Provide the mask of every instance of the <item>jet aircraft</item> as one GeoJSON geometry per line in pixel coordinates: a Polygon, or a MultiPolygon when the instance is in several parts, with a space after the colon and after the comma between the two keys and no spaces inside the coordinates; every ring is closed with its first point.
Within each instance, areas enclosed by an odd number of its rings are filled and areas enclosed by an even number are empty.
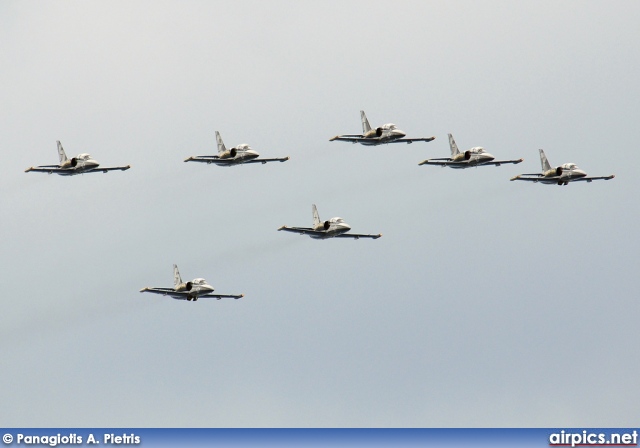
{"type": "Polygon", "coordinates": [[[448,134],[451,156],[450,158],[437,158],[424,160],[418,165],[435,165],[443,167],[448,166],[457,169],[461,169],[479,166],[490,165],[500,166],[502,164],[517,164],[523,162],[522,158],[515,160],[502,160],[496,161],[494,156],[485,151],[483,147],[474,147],[464,152],[460,152],[453,138],[452,134],[448,134]]]}
{"type": "Polygon", "coordinates": [[[542,173],[522,174],[512,177],[511,181],[517,180],[535,182],[539,182],[545,184],[567,185],[571,182],[583,181],[590,182],[594,180],[609,180],[615,177],[615,175],[592,177],[587,176],[586,172],[578,168],[577,164],[571,163],[566,163],[553,169],[545,156],[544,150],[539,149],[541,163],[542,169],[542,173]]]}
{"type": "Polygon", "coordinates": [[[68,176],[87,173],[101,172],[106,173],[109,171],[118,170],[124,171],[129,169],[131,165],[116,167],[99,167],[99,163],[88,154],[84,153],[70,159],[68,159],[60,141],[57,141],[57,145],[59,157],[60,165],[46,165],[34,167],[30,167],[24,172],[45,172],[50,174],[54,173],[59,175],[68,176]]]}
{"type": "Polygon", "coordinates": [[[175,299],[179,300],[196,301],[200,298],[215,298],[219,300],[223,298],[229,298],[238,299],[244,297],[243,293],[238,295],[213,294],[214,288],[210,285],[202,278],[197,278],[191,281],[184,283],[181,278],[177,265],[173,264],[174,282],[174,288],[152,288],[146,287],[140,290],[140,292],[149,292],[157,294],[168,295],[175,299]]]}
{"type": "Polygon", "coordinates": [[[335,217],[323,222],[321,221],[315,204],[312,204],[313,222],[313,227],[309,228],[303,227],[287,227],[286,225],[278,228],[278,232],[282,230],[309,236],[314,239],[343,238],[351,238],[355,239],[364,238],[370,238],[375,239],[380,238],[383,234],[348,234],[351,228],[341,217],[335,217]]]}
{"type": "Polygon", "coordinates": [[[200,162],[209,164],[213,163],[219,166],[234,166],[242,164],[259,163],[265,164],[268,162],[273,162],[277,161],[282,162],[289,160],[289,157],[277,158],[266,158],[260,159],[258,153],[247,144],[241,144],[228,150],[224,144],[218,131],[215,131],[218,150],[218,155],[213,155],[191,156],[184,160],[184,162],[200,162]]]}
{"type": "Polygon", "coordinates": [[[338,140],[339,141],[346,141],[354,143],[359,143],[368,146],[376,146],[380,144],[395,143],[405,143],[410,144],[419,141],[429,142],[435,139],[435,137],[423,138],[404,138],[406,133],[398,129],[395,124],[391,123],[385,124],[372,130],[364,111],[360,111],[363,133],[361,134],[354,134],[338,135],[330,139],[330,141],[338,140]]]}

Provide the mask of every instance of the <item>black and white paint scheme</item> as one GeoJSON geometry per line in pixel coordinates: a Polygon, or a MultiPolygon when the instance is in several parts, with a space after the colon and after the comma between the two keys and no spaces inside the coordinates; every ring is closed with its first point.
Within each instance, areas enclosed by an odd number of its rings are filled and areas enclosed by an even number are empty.
{"type": "Polygon", "coordinates": [[[638,301],[640,186],[637,125],[640,120],[640,2],[636,1],[363,0],[343,1],[28,1],[0,0],[0,116],[2,143],[0,170],[0,262],[4,278],[0,303],[0,421],[6,428],[267,427],[636,427],[640,415],[638,301]],[[516,174],[540,172],[537,150],[543,147],[553,163],[574,161],[590,175],[616,174],[615,180],[560,188],[508,181],[516,174]],[[56,140],[61,140],[68,156],[88,152],[104,166],[131,165],[129,171],[67,177],[23,172],[30,165],[57,164],[56,140]],[[526,159],[517,165],[458,170],[417,165],[424,159],[451,156],[446,136],[451,132],[461,150],[481,145],[498,159],[526,159]],[[393,121],[411,137],[437,137],[429,143],[365,146],[327,140],[337,134],[362,134],[359,110],[365,110],[372,126],[393,121]],[[188,156],[218,154],[214,131],[219,130],[227,146],[246,142],[263,157],[292,157],[287,163],[247,164],[234,168],[183,162],[188,156]],[[276,229],[283,224],[312,228],[311,203],[317,204],[323,220],[340,215],[357,233],[384,234],[377,240],[314,239],[276,229]],[[195,303],[138,290],[145,286],[173,288],[172,264],[189,278],[204,277],[217,293],[246,294],[242,299],[200,299],[195,303]]]}
{"type": "Polygon", "coordinates": [[[26,168],[25,172],[42,172],[50,174],[56,174],[64,176],[69,176],[88,173],[94,173],[99,172],[106,173],[109,171],[124,171],[129,169],[130,165],[114,167],[100,167],[99,162],[94,159],[87,153],[80,154],[70,159],[67,156],[60,141],[57,141],[57,147],[60,163],[57,165],[44,165],[26,168]]]}
{"type": "Polygon", "coordinates": [[[550,164],[543,150],[539,149],[540,160],[542,169],[541,173],[522,174],[515,176],[510,179],[512,181],[518,180],[551,185],[567,185],[571,182],[578,182],[582,181],[590,183],[595,180],[608,180],[613,179],[616,175],[600,176],[588,176],[586,172],[578,167],[575,163],[566,163],[554,168],[550,164]]]}
{"type": "Polygon", "coordinates": [[[435,158],[422,161],[418,165],[434,165],[444,167],[450,167],[456,169],[461,169],[489,165],[499,166],[503,164],[517,164],[523,162],[522,158],[514,160],[500,160],[496,161],[494,156],[486,151],[483,147],[477,146],[463,152],[460,152],[454,139],[452,134],[448,134],[449,143],[451,152],[451,158],[435,158]]]}
{"type": "Polygon", "coordinates": [[[359,143],[366,146],[376,146],[381,144],[394,143],[405,143],[410,144],[414,142],[429,142],[435,139],[435,137],[419,138],[404,138],[407,133],[397,128],[396,124],[390,123],[384,124],[376,128],[372,128],[366,116],[365,112],[361,109],[362,134],[350,134],[338,135],[330,139],[330,141],[344,141],[354,143],[359,143]]]}
{"type": "Polygon", "coordinates": [[[265,164],[269,162],[286,162],[290,157],[274,158],[259,158],[259,153],[253,149],[247,144],[240,144],[235,146],[230,149],[227,149],[218,131],[215,132],[218,150],[218,155],[204,155],[188,157],[184,162],[198,162],[228,167],[245,164],[260,163],[265,164]]]}
{"type": "Polygon", "coordinates": [[[200,298],[215,298],[219,300],[223,298],[229,298],[238,299],[245,296],[242,294],[213,294],[214,288],[203,278],[196,278],[187,282],[183,282],[178,269],[177,265],[173,264],[174,288],[154,287],[146,287],[140,290],[140,292],[147,292],[156,294],[167,295],[177,300],[196,301],[200,298]]]}
{"type": "Polygon", "coordinates": [[[312,204],[313,227],[289,227],[285,225],[281,226],[277,231],[285,231],[295,233],[302,235],[307,235],[314,239],[345,238],[355,239],[366,238],[376,239],[381,237],[383,234],[356,234],[348,233],[351,229],[350,225],[345,222],[342,217],[334,217],[325,221],[321,221],[317,208],[315,204],[312,204]]]}

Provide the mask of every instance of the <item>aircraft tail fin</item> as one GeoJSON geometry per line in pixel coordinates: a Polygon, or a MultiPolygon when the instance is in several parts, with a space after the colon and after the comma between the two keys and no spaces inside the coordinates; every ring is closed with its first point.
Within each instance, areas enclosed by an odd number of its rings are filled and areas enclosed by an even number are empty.
{"type": "Polygon", "coordinates": [[[173,265],[174,283],[174,287],[176,287],[183,283],[177,266],[176,264],[173,265]]]}
{"type": "Polygon", "coordinates": [[[451,153],[452,157],[453,157],[460,153],[460,152],[454,139],[452,135],[453,134],[448,134],[449,141],[451,153]]]}
{"type": "Polygon", "coordinates": [[[370,130],[371,132],[371,127],[364,111],[362,110],[360,111],[361,117],[362,126],[363,130],[363,134],[367,134],[370,130]]]}
{"type": "Polygon", "coordinates": [[[221,154],[225,152],[226,150],[226,148],[220,135],[218,131],[216,131],[215,134],[216,134],[216,138],[218,150],[218,153],[221,154]]]}
{"type": "Polygon", "coordinates": [[[548,171],[552,169],[550,164],[543,150],[539,148],[542,171],[544,172],[548,171]]]}
{"type": "Polygon", "coordinates": [[[60,141],[57,141],[57,149],[58,151],[60,164],[62,164],[68,160],[68,159],[64,150],[62,146],[60,141]]]}
{"type": "Polygon", "coordinates": [[[317,208],[315,204],[312,204],[313,224],[314,228],[318,226],[321,222],[317,208]]]}

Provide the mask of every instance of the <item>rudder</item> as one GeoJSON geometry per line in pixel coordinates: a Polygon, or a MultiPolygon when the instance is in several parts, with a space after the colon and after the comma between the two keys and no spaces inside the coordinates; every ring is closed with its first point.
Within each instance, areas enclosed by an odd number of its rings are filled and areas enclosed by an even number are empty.
{"type": "Polygon", "coordinates": [[[176,264],[173,265],[174,283],[174,287],[178,287],[181,283],[182,285],[182,280],[177,266],[176,264]]]}
{"type": "Polygon", "coordinates": [[[217,144],[219,154],[226,152],[226,148],[218,131],[215,131],[217,144]]]}
{"type": "Polygon", "coordinates": [[[315,204],[312,204],[313,224],[314,228],[318,226],[321,222],[317,208],[315,204]]]}
{"type": "Polygon", "coordinates": [[[58,151],[60,164],[62,164],[68,160],[68,159],[64,150],[62,146],[60,141],[57,141],[57,149],[58,151]]]}
{"type": "Polygon", "coordinates": [[[362,110],[360,111],[361,115],[361,120],[362,124],[363,134],[367,134],[370,130],[371,132],[371,127],[367,118],[364,111],[362,110]]]}
{"type": "Polygon", "coordinates": [[[542,171],[546,172],[552,169],[550,163],[549,163],[543,150],[539,148],[542,171]]]}
{"type": "Polygon", "coordinates": [[[452,157],[453,157],[460,153],[460,152],[454,139],[452,135],[452,134],[449,133],[448,135],[451,153],[452,157]]]}

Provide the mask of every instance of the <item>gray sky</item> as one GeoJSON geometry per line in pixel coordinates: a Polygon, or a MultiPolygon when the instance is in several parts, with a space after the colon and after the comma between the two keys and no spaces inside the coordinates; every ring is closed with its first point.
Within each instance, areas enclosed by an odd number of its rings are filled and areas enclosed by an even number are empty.
{"type": "Polygon", "coordinates": [[[3,278],[0,324],[0,420],[4,426],[402,426],[634,426],[640,411],[637,280],[639,264],[637,146],[640,4],[631,1],[439,2],[193,2],[6,2],[0,2],[0,90],[2,141],[0,256],[3,278]],[[592,175],[617,174],[614,181],[554,187],[507,181],[515,174],[540,170],[537,148],[544,148],[553,166],[572,161],[592,175]],[[245,293],[244,300],[183,302],[137,292],[143,286],[171,286],[171,265],[177,262],[184,278],[204,277],[222,293],[245,293]],[[104,165],[132,164],[131,171],[66,178],[22,172],[27,166],[57,163],[55,140],[61,140],[69,156],[88,151],[104,165]],[[181,162],[190,155],[215,153],[215,129],[229,146],[247,142],[264,157],[291,156],[290,162],[225,169],[181,162]],[[416,165],[423,159],[449,155],[446,134],[452,131],[461,150],[480,145],[499,158],[525,158],[523,164],[458,171],[416,165]],[[338,133],[359,133],[361,108],[374,126],[393,121],[411,137],[438,136],[433,142],[372,148],[327,140],[338,133]],[[323,218],[341,216],[359,233],[384,233],[380,240],[320,241],[276,231],[281,224],[308,226],[313,202],[323,218]]]}

